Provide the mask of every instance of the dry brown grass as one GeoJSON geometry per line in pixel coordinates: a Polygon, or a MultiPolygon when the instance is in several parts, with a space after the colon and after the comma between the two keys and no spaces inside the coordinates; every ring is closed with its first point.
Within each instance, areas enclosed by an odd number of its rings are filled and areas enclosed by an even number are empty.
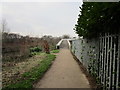
{"type": "Polygon", "coordinates": [[[15,79],[20,78],[23,73],[26,72],[30,71],[32,68],[38,65],[38,61],[39,63],[41,59],[42,61],[44,57],[45,59],[46,55],[43,53],[39,54],[41,55],[36,55],[30,58],[25,60],[22,62],[17,63],[13,62],[10,62],[6,63],[6,64],[2,69],[2,77],[3,81],[1,82],[3,82],[3,86],[5,86],[13,82],[15,82],[15,79]],[[11,63],[11,67],[10,65],[11,63]]]}

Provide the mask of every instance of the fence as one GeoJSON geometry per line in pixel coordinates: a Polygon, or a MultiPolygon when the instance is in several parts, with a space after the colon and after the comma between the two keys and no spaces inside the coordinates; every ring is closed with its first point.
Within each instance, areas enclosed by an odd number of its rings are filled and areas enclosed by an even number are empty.
{"type": "Polygon", "coordinates": [[[71,50],[74,54],[84,66],[85,66],[89,73],[91,73],[96,79],[97,83],[102,85],[103,87],[103,89],[112,89],[117,90],[120,86],[120,77],[119,79],[120,71],[120,33],[119,35],[115,35],[106,34],[102,35],[98,38],[90,39],[92,40],[84,39],[74,40],[72,41],[71,50]]]}

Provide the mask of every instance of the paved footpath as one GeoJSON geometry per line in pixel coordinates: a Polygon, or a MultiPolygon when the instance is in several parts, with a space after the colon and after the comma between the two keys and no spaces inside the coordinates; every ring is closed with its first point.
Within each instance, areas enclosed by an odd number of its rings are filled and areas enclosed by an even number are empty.
{"type": "Polygon", "coordinates": [[[45,73],[44,77],[39,81],[38,82],[38,83],[33,86],[36,88],[90,88],[89,82],[88,81],[84,74],[82,72],[78,64],[74,59],[70,51],[67,47],[67,42],[65,41],[63,41],[62,45],[62,49],[60,49],[60,51],[56,58],[56,59],[49,70],[45,73]]]}

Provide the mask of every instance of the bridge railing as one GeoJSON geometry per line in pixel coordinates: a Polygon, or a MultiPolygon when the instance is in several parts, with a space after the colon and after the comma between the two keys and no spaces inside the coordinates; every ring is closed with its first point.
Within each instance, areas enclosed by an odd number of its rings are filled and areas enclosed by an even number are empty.
{"type": "Polygon", "coordinates": [[[56,45],[56,49],[60,49],[60,46],[63,41],[63,39],[61,39],[56,45]]]}
{"type": "Polygon", "coordinates": [[[75,39],[61,39],[56,45],[56,49],[60,49],[60,46],[63,41],[66,40],[68,44],[69,49],[71,49],[71,43],[70,42],[75,39]]]}

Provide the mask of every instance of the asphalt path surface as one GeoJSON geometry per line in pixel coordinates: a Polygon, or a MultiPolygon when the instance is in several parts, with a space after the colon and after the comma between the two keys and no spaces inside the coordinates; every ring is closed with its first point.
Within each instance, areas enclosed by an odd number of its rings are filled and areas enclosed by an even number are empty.
{"type": "Polygon", "coordinates": [[[63,41],[60,47],[61,47],[60,51],[57,56],[55,61],[53,63],[51,67],[45,74],[42,79],[38,81],[39,82],[35,84],[34,87],[35,88],[90,88],[89,82],[88,81],[86,77],[81,70],[76,60],[75,61],[69,49],[68,48],[68,44],[66,40],[64,41],[63,41]]]}

